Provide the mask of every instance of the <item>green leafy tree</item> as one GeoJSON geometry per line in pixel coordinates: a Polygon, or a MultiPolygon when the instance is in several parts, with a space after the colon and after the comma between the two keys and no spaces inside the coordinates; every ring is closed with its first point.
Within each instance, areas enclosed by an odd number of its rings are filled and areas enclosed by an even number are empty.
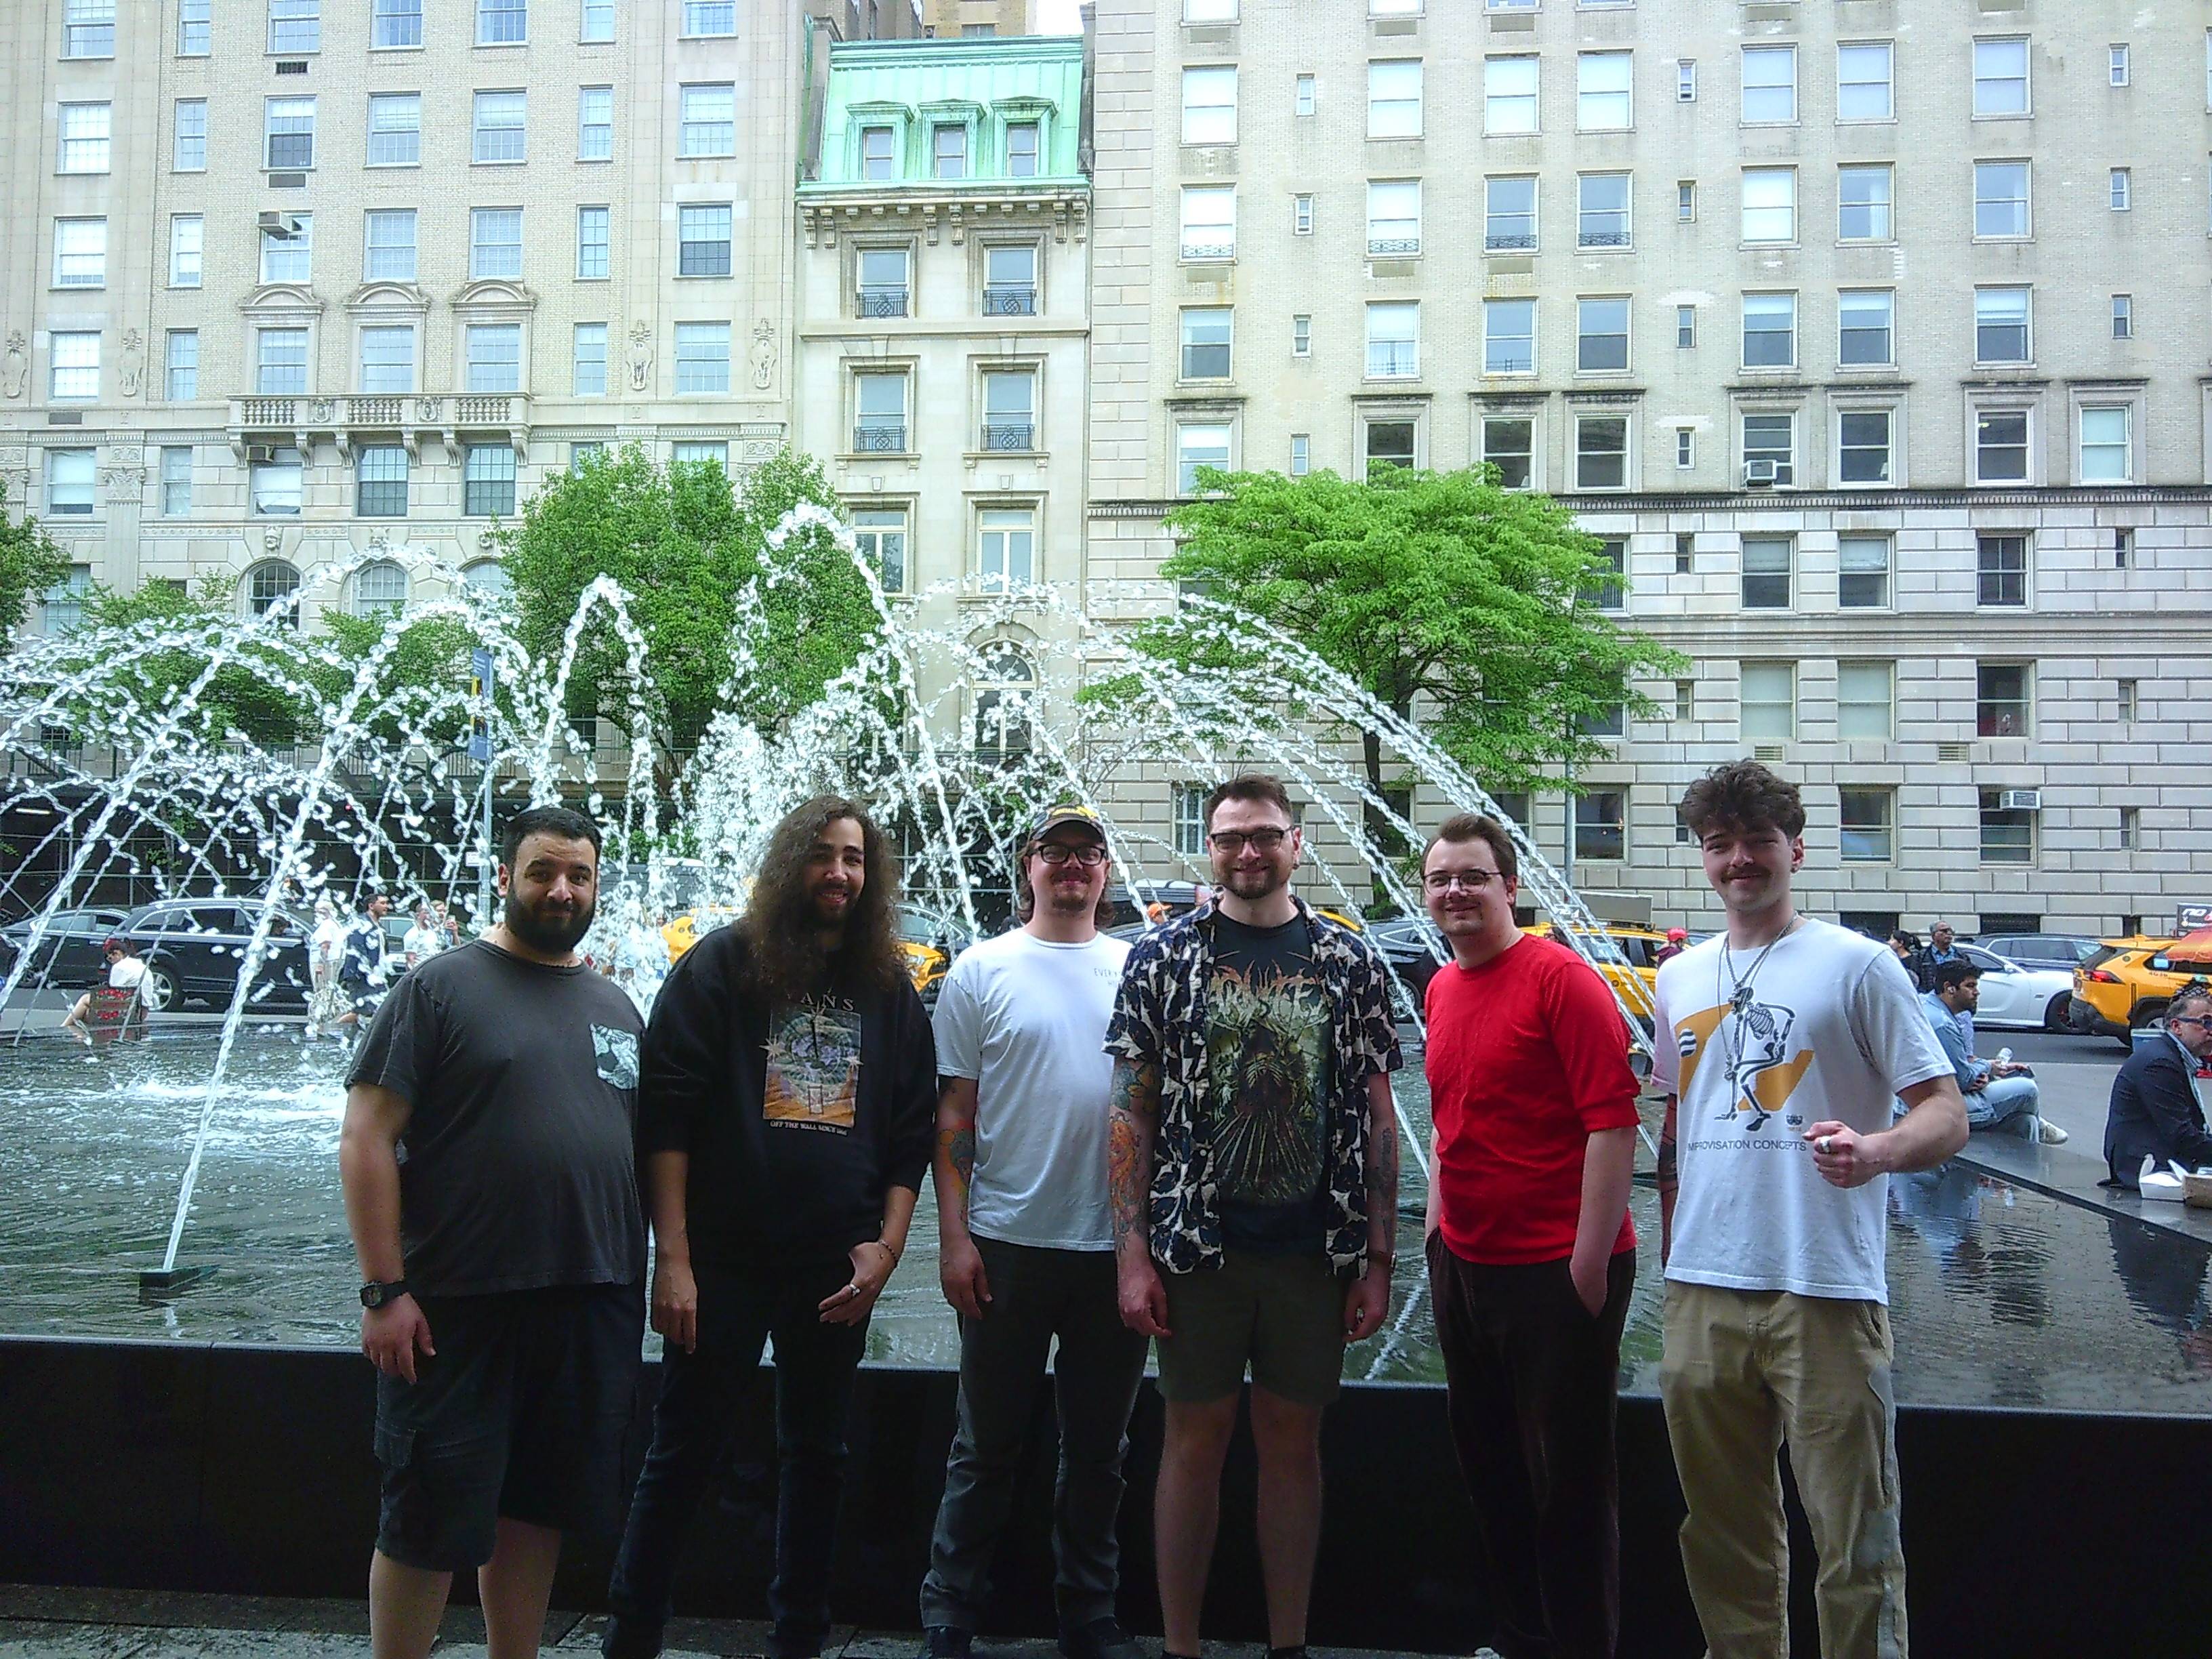
{"type": "MultiPolygon", "coordinates": [[[[405,732],[415,732],[434,750],[465,744],[470,732],[470,712],[465,707],[438,705],[440,694],[465,692],[470,681],[471,652],[477,641],[467,623],[454,616],[426,617],[404,627],[393,646],[364,705],[383,710],[368,721],[369,728],[388,745],[400,744],[405,732]],[[425,724],[426,712],[436,705],[440,712],[425,724]]],[[[361,662],[380,645],[391,623],[393,608],[378,607],[360,616],[333,608],[324,611],[320,623],[346,661],[361,662]]],[[[351,681],[324,669],[316,676],[326,696],[337,700],[350,690],[351,681]]]]}
{"type": "Polygon", "coordinates": [[[8,518],[6,483],[0,480],[0,653],[7,649],[15,634],[28,619],[33,599],[66,581],[71,570],[69,556],[47,534],[37,519],[27,513],[19,523],[8,518]]]}
{"type": "MultiPolygon", "coordinates": [[[[274,636],[248,640],[217,670],[200,699],[191,729],[204,742],[237,737],[265,747],[289,744],[313,736],[318,732],[313,695],[305,687],[318,684],[315,676],[290,638],[274,636]]],[[[95,583],[84,596],[83,623],[71,640],[84,639],[89,650],[112,654],[112,641],[94,640],[94,630],[128,629],[143,623],[171,623],[184,627],[233,617],[230,581],[210,577],[194,594],[180,585],[149,580],[130,594],[95,583]]],[[[144,653],[103,677],[94,692],[99,706],[85,711],[94,723],[137,711],[167,711],[197,681],[208,666],[209,654],[193,647],[181,646],[144,653]]]]}

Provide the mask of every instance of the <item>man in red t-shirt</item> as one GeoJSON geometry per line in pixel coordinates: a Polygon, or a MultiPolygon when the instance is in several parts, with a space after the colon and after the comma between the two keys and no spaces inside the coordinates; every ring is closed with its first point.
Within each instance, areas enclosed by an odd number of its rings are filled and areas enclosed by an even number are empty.
{"type": "Polygon", "coordinates": [[[1602,978],[1569,948],[1521,932],[1514,921],[1517,866],[1511,840],[1494,819],[1464,813],[1447,820],[1425,852],[1425,905],[1455,954],[1428,985],[1426,1062],[1434,1129],[1425,1246],[1455,1439],[1486,1547],[1499,1622],[1493,1645],[1507,1658],[1611,1659],[1620,1624],[1614,1427],[1619,1348],[1634,1278],[1634,1232],[1627,1214],[1638,1095],[1623,1018],[1602,978]]]}

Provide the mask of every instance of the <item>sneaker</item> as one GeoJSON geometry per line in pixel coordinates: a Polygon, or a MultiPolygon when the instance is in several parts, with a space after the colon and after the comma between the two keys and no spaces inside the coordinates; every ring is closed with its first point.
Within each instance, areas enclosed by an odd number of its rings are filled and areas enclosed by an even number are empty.
{"type": "Polygon", "coordinates": [[[2069,1139],[2069,1132],[2046,1117],[2039,1120],[2039,1144],[2055,1146],[2065,1144],[2069,1139]]]}
{"type": "Polygon", "coordinates": [[[929,1626],[925,1627],[923,1642],[918,1659],[969,1659],[972,1641],[972,1632],[965,1629],[944,1626],[929,1626]]]}
{"type": "Polygon", "coordinates": [[[1109,1615],[1078,1626],[1062,1626],[1058,1644],[1059,1651],[1066,1659],[1145,1659],[1142,1647],[1109,1615]]]}
{"type": "Polygon", "coordinates": [[[657,1659],[663,1648],[663,1627],[659,1624],[617,1616],[611,1617],[603,1636],[601,1646],[602,1659],[657,1659]]]}

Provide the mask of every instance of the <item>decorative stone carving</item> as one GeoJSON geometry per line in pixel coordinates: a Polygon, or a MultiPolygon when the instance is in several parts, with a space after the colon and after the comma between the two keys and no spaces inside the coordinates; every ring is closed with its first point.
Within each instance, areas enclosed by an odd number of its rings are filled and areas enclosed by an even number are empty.
{"type": "Polygon", "coordinates": [[[12,399],[21,398],[25,389],[28,368],[27,342],[22,331],[10,331],[6,343],[4,358],[4,390],[6,397],[12,399]]]}
{"type": "Polygon", "coordinates": [[[743,460],[750,463],[761,463],[774,459],[777,447],[776,442],[769,440],[748,439],[743,444],[743,460]]]}
{"type": "Polygon", "coordinates": [[[650,390],[653,357],[651,330],[648,324],[641,320],[635,324],[629,332],[629,346],[626,356],[631,390],[638,392],[650,390]]]}
{"type": "Polygon", "coordinates": [[[263,539],[264,552],[269,555],[276,555],[281,552],[283,539],[281,530],[271,526],[264,532],[263,539]]]}
{"type": "Polygon", "coordinates": [[[111,504],[127,502],[139,499],[143,495],[145,477],[143,466],[111,466],[102,470],[100,476],[103,489],[103,499],[111,504]]]}
{"type": "Polygon", "coordinates": [[[334,418],[336,404],[330,398],[317,398],[311,400],[308,405],[309,419],[318,422],[329,422],[334,418]]]}
{"type": "Polygon", "coordinates": [[[119,391],[124,398],[138,397],[143,375],[143,336],[135,327],[124,331],[120,343],[119,373],[119,391]]]}
{"type": "Polygon", "coordinates": [[[424,397],[416,398],[416,418],[421,421],[435,422],[441,419],[442,410],[442,399],[434,397],[424,397]]]}
{"type": "Polygon", "coordinates": [[[757,390],[767,391],[773,386],[777,358],[774,327],[769,319],[763,318],[753,330],[753,343],[750,352],[753,385],[757,390]]]}

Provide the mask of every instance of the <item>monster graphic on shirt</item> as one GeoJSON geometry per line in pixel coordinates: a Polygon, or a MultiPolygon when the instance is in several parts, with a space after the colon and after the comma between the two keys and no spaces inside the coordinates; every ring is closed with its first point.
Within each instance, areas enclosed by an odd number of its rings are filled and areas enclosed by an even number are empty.
{"type": "Polygon", "coordinates": [[[860,1066],[860,1016],[851,1003],[811,1000],[783,1010],[772,1020],[767,1038],[763,1103],[764,1117],[770,1124],[848,1133],[854,1127],[860,1066]]]}
{"type": "Polygon", "coordinates": [[[1224,1220],[1232,1241],[1266,1248],[1318,1247],[1320,1232],[1314,1206],[1322,1188],[1328,1139],[1329,1004],[1304,925],[1267,930],[1243,927],[1222,920],[1221,943],[1206,993],[1209,1091],[1205,1109],[1224,1220]]]}

